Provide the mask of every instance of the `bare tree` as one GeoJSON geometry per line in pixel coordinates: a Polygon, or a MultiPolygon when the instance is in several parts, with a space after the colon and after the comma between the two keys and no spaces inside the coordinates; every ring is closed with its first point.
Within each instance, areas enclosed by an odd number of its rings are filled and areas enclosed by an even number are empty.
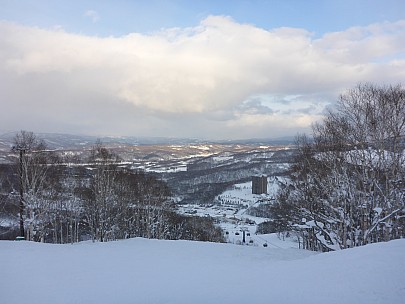
{"type": "Polygon", "coordinates": [[[405,211],[404,207],[405,187],[405,90],[400,86],[377,86],[370,84],[361,84],[341,96],[335,109],[327,114],[324,121],[313,126],[313,142],[302,136],[298,141],[299,153],[296,163],[293,167],[292,185],[281,193],[288,202],[300,207],[293,209],[294,213],[298,210],[304,222],[296,223],[303,233],[310,250],[324,250],[351,247],[405,236],[405,211]]]}
{"type": "Polygon", "coordinates": [[[35,222],[35,218],[45,214],[47,208],[44,206],[45,201],[39,199],[40,192],[47,186],[47,176],[50,160],[55,158],[51,157],[53,153],[47,149],[45,142],[37,138],[32,132],[21,131],[14,137],[14,145],[12,150],[18,154],[18,159],[17,170],[19,178],[20,206],[19,214],[20,222],[20,236],[31,240],[33,234],[33,226],[35,222]],[[29,228],[28,232],[25,231],[25,224],[29,224],[29,228]]]}
{"type": "Polygon", "coordinates": [[[114,186],[117,174],[117,169],[116,162],[118,158],[115,154],[112,153],[98,140],[91,150],[90,161],[92,165],[92,176],[90,184],[91,195],[86,206],[88,222],[91,228],[93,240],[98,240],[102,242],[111,239],[112,230],[114,227],[114,212],[117,201],[116,193],[114,191],[114,186]]]}

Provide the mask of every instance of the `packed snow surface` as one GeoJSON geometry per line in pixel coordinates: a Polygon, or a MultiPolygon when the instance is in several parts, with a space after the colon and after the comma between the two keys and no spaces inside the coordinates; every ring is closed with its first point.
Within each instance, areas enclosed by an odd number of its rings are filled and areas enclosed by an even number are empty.
{"type": "Polygon", "coordinates": [[[185,241],[165,241],[136,238],[128,240],[105,243],[84,242],[72,245],[54,245],[20,241],[0,241],[1,274],[0,279],[0,303],[14,304],[81,303],[92,304],[129,303],[188,303],[312,303],[405,303],[405,240],[399,240],[335,252],[316,254],[308,251],[290,248],[270,248],[185,241]]]}

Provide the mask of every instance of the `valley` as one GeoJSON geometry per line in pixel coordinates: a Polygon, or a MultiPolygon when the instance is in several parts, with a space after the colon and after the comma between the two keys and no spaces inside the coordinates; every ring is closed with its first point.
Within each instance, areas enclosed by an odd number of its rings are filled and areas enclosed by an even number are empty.
{"type": "MultiPolygon", "coordinates": [[[[256,236],[256,228],[259,223],[268,220],[268,217],[258,217],[252,215],[252,208],[271,203],[280,184],[287,173],[295,151],[291,143],[282,145],[268,141],[261,141],[245,143],[216,143],[200,142],[182,140],[160,139],[139,140],[131,138],[101,138],[103,145],[118,157],[117,165],[135,171],[141,171],[167,183],[171,193],[171,199],[176,212],[182,215],[191,216],[210,217],[223,231],[226,241],[231,243],[266,246],[270,243],[264,236],[256,236]],[[268,194],[257,195],[252,193],[252,177],[256,175],[266,175],[268,179],[267,184],[268,194]],[[246,234],[244,242],[242,236],[246,234]]],[[[60,155],[62,160],[61,165],[69,167],[87,166],[86,162],[95,143],[98,138],[66,135],[48,134],[41,134],[37,136],[42,138],[48,147],[60,155]]],[[[0,136],[0,162],[4,165],[11,165],[17,157],[11,151],[13,136],[0,136]]],[[[3,225],[17,225],[17,216],[3,220],[3,225]]]]}

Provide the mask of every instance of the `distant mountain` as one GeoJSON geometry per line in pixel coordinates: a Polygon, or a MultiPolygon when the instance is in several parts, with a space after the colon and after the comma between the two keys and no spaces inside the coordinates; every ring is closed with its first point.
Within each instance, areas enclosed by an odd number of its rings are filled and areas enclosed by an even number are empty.
{"type": "MultiPolygon", "coordinates": [[[[122,136],[117,137],[107,136],[99,137],[101,136],[79,135],[68,134],[50,133],[34,133],[38,138],[43,139],[50,148],[57,149],[70,149],[88,147],[94,145],[97,140],[101,140],[101,142],[107,145],[148,145],[171,144],[184,144],[203,143],[204,141],[195,139],[177,138],[155,137],[144,137],[122,136]]],[[[0,148],[11,148],[15,136],[18,132],[10,132],[0,133],[0,148]]]]}
{"type": "Polygon", "coordinates": [[[214,141],[215,143],[224,144],[237,144],[268,145],[290,145],[294,144],[295,138],[294,136],[285,136],[287,137],[269,138],[255,138],[249,139],[229,140],[222,140],[214,141]]]}
{"type": "MultiPolygon", "coordinates": [[[[54,149],[79,148],[90,145],[96,143],[97,137],[90,136],[76,135],[67,134],[47,133],[35,133],[36,137],[45,141],[49,148],[54,149]]],[[[13,145],[14,137],[19,132],[9,132],[0,134],[0,148],[9,148],[13,145]]]]}
{"type": "MultiPolygon", "coordinates": [[[[155,137],[116,136],[118,137],[110,136],[100,137],[96,136],[78,135],[51,133],[34,133],[37,137],[44,140],[51,149],[80,149],[94,145],[99,138],[104,144],[109,146],[126,145],[134,146],[141,145],[176,145],[199,144],[236,144],[259,145],[290,145],[294,143],[294,137],[267,138],[253,139],[229,140],[204,140],[188,138],[155,137]]],[[[13,140],[17,132],[10,132],[0,133],[0,149],[4,150],[8,149],[12,146],[13,140]]]]}

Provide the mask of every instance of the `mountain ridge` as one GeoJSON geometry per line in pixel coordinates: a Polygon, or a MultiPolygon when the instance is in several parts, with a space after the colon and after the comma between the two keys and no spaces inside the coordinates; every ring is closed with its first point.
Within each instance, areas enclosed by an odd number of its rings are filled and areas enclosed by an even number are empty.
{"type": "MultiPolygon", "coordinates": [[[[90,146],[94,145],[97,140],[101,140],[102,143],[106,145],[130,145],[134,146],[139,145],[173,145],[202,144],[224,144],[233,145],[237,144],[254,145],[292,145],[294,142],[294,137],[290,136],[273,138],[260,138],[212,140],[192,138],[163,137],[133,136],[104,136],[84,135],[64,133],[33,133],[39,138],[44,140],[50,148],[59,149],[78,147],[90,146]]],[[[19,131],[7,131],[5,132],[0,132],[0,148],[11,147],[14,137],[19,131]]]]}

